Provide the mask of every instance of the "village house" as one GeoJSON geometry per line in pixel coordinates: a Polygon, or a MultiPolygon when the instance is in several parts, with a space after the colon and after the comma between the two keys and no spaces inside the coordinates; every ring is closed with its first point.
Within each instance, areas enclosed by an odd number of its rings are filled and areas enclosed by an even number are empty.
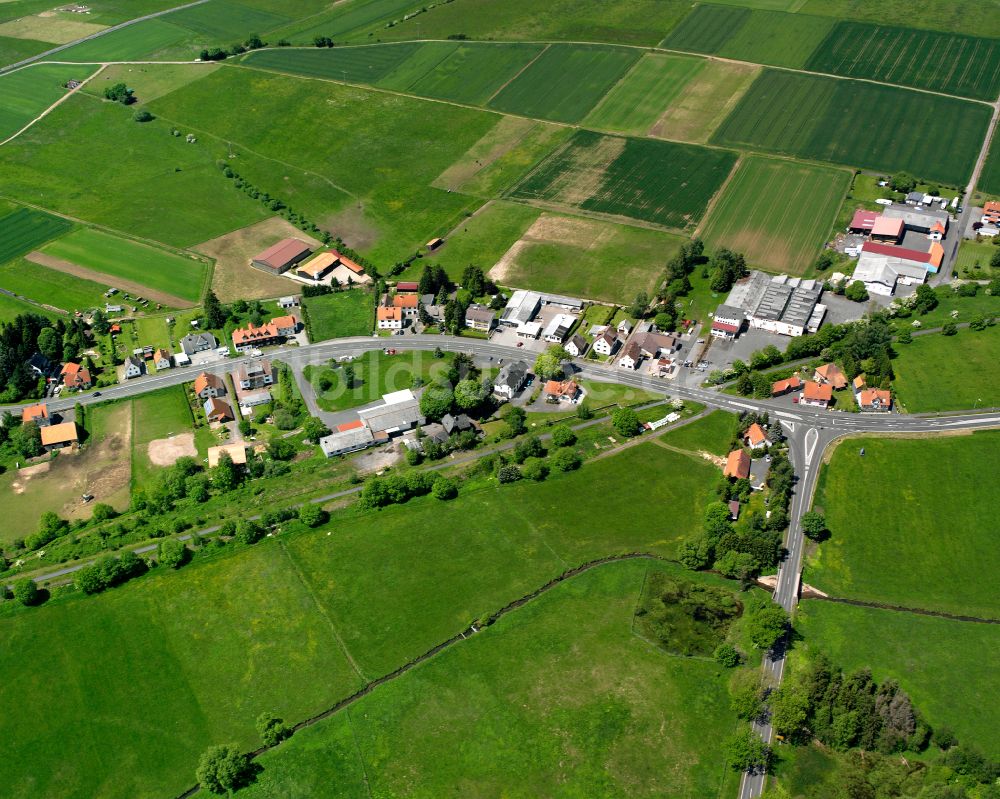
{"type": "Polygon", "coordinates": [[[44,449],[49,452],[69,446],[79,445],[79,432],[75,422],[64,422],[59,424],[44,426],[40,427],[41,443],[44,449]]]}
{"type": "Polygon", "coordinates": [[[496,324],[496,313],[492,310],[485,306],[477,304],[472,304],[466,309],[465,320],[465,326],[474,330],[482,332],[489,333],[496,324]]]}
{"type": "Polygon", "coordinates": [[[744,442],[753,450],[770,447],[771,443],[764,429],[758,423],[752,423],[744,434],[744,442]]]}
{"type": "Polygon", "coordinates": [[[240,388],[246,390],[264,388],[274,384],[276,375],[270,359],[264,359],[242,364],[233,373],[235,384],[240,388]]]}
{"type": "Polygon", "coordinates": [[[419,402],[410,389],[398,391],[383,395],[381,404],[373,407],[362,409],[357,413],[378,440],[380,434],[384,434],[383,438],[423,425],[427,421],[420,411],[419,402]]]}
{"type": "Polygon", "coordinates": [[[53,377],[56,372],[56,366],[40,352],[36,352],[27,360],[26,364],[31,371],[38,377],[43,377],[47,379],[53,377]]]}
{"type": "Polygon", "coordinates": [[[209,397],[203,404],[204,411],[209,422],[220,423],[234,420],[234,414],[232,409],[226,401],[218,397],[209,397]]]}
{"type": "Polygon", "coordinates": [[[201,400],[225,395],[226,391],[224,381],[219,377],[213,374],[202,372],[195,379],[193,387],[195,393],[201,400]]]}
{"type": "Polygon", "coordinates": [[[157,371],[166,370],[172,368],[172,358],[170,353],[163,349],[156,349],[153,356],[153,361],[157,371]]]}
{"type": "Polygon", "coordinates": [[[493,390],[497,396],[510,401],[524,386],[527,380],[529,368],[525,362],[519,361],[512,361],[503,365],[494,381],[493,390]]]}
{"type": "Polygon", "coordinates": [[[635,370],[641,360],[642,354],[638,340],[634,340],[629,341],[618,360],[618,366],[626,369],[635,370]]]}
{"type": "Polygon", "coordinates": [[[853,382],[852,387],[856,402],[860,411],[871,412],[890,412],[892,404],[892,396],[889,390],[869,388],[866,383],[865,375],[859,375],[853,382]]]}
{"type": "Polygon", "coordinates": [[[61,372],[61,378],[63,385],[71,389],[89,389],[93,383],[91,374],[89,370],[81,365],[72,362],[68,362],[63,365],[61,372]]]}
{"type": "Polygon", "coordinates": [[[138,377],[144,374],[146,369],[144,360],[133,355],[126,357],[124,362],[123,379],[128,380],[138,377]]]}
{"type": "Polygon", "coordinates": [[[613,355],[620,345],[621,342],[616,333],[609,329],[607,329],[596,337],[593,344],[593,351],[604,356],[609,356],[613,355]]]}
{"type": "Polygon", "coordinates": [[[776,381],[772,385],[772,396],[776,397],[800,390],[802,386],[802,382],[796,374],[791,377],[783,380],[776,381]]]}
{"type": "Polygon", "coordinates": [[[713,317],[713,322],[711,328],[711,336],[725,340],[733,340],[738,336],[745,322],[745,315],[742,309],[723,304],[717,307],[713,317]]]}
{"type": "Polygon", "coordinates": [[[189,356],[201,352],[215,349],[218,345],[215,337],[212,333],[204,332],[189,333],[180,340],[181,348],[184,353],[189,356]]]}
{"type": "Polygon", "coordinates": [[[580,389],[577,383],[571,380],[548,380],[544,386],[543,393],[548,401],[563,401],[570,402],[575,400],[580,393],[580,389]]]}
{"type": "Polygon", "coordinates": [[[304,242],[295,238],[287,238],[278,242],[252,258],[251,265],[256,268],[274,275],[279,275],[301,262],[311,254],[313,250],[304,242]]]}
{"type": "Polygon", "coordinates": [[[48,426],[52,421],[46,404],[42,403],[25,407],[22,411],[22,424],[34,423],[39,427],[48,426]]]}
{"type": "Polygon", "coordinates": [[[580,357],[586,352],[588,345],[586,339],[582,336],[575,333],[565,345],[564,348],[572,357],[580,357]]]}
{"type": "Polygon", "coordinates": [[[402,309],[397,307],[388,307],[380,305],[377,309],[376,316],[377,328],[380,330],[402,330],[404,323],[402,309]]]}
{"type": "Polygon", "coordinates": [[[738,479],[747,479],[750,475],[751,459],[748,453],[742,449],[737,449],[729,453],[724,470],[724,476],[729,478],[738,479]]]}
{"type": "Polygon", "coordinates": [[[729,516],[731,521],[737,521],[739,518],[741,506],[739,500],[731,500],[727,503],[730,515],[729,516]]]}
{"type": "Polygon", "coordinates": [[[804,381],[800,403],[804,405],[827,408],[832,399],[832,387],[829,385],[822,385],[813,381],[804,381]]]}
{"type": "Polygon", "coordinates": [[[448,435],[458,432],[463,432],[469,430],[476,430],[478,433],[478,426],[467,414],[459,414],[456,416],[449,413],[444,415],[441,420],[442,425],[448,435]]]}
{"type": "Polygon", "coordinates": [[[318,443],[322,451],[327,458],[365,449],[374,443],[373,432],[359,419],[353,421],[337,425],[331,434],[320,439],[318,443]]]}
{"type": "Polygon", "coordinates": [[[255,348],[280,344],[289,337],[295,335],[299,325],[299,319],[293,315],[277,317],[257,328],[249,322],[247,328],[239,328],[233,331],[232,337],[234,348],[239,352],[255,348]]]}
{"type": "Polygon", "coordinates": [[[402,310],[403,318],[411,320],[417,318],[419,314],[419,297],[414,294],[396,294],[392,299],[391,306],[402,310]]]}
{"type": "Polygon", "coordinates": [[[840,390],[846,388],[848,384],[848,380],[840,368],[835,363],[823,364],[814,371],[814,381],[822,385],[829,385],[835,390],[840,390]]]}

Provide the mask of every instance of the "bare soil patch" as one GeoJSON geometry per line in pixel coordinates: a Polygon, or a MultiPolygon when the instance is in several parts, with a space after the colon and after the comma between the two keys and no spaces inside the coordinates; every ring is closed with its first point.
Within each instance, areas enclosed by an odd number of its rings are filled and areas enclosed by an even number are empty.
{"type": "Polygon", "coordinates": [[[379,229],[364,213],[363,209],[352,203],[347,207],[320,220],[320,227],[341,238],[346,245],[356,250],[364,250],[371,249],[381,239],[381,233],[379,229]]]}
{"type": "Polygon", "coordinates": [[[147,447],[147,454],[152,464],[158,466],[171,466],[181,457],[187,456],[192,457],[197,457],[197,450],[194,444],[194,433],[184,433],[164,438],[150,441],[147,447]]]}
{"type": "Polygon", "coordinates": [[[710,60],[706,67],[687,84],[650,129],[649,136],[660,138],[701,143],[707,142],[711,135],[740,99],[761,70],[757,66],[710,60]]]}
{"type": "Polygon", "coordinates": [[[102,273],[38,251],[33,251],[25,256],[26,260],[68,274],[95,282],[99,284],[124,290],[136,296],[140,296],[169,307],[184,308],[192,306],[190,301],[165,292],[159,291],[139,283],[102,273]]]}
{"type": "Polygon", "coordinates": [[[239,299],[259,299],[276,297],[297,292],[297,284],[287,279],[265,273],[250,266],[250,260],[254,255],[283,238],[296,237],[318,247],[320,242],[304,233],[280,217],[274,217],[196,245],[192,249],[215,259],[216,263],[213,274],[212,288],[221,301],[225,302],[239,299]]]}
{"type": "Polygon", "coordinates": [[[489,270],[488,275],[491,280],[500,283],[504,283],[513,272],[518,260],[520,253],[528,246],[526,240],[522,239],[514,243],[493,267],[489,270]]]}
{"type": "Polygon", "coordinates": [[[623,153],[627,139],[615,137],[603,137],[592,147],[578,148],[574,155],[572,168],[567,169],[553,181],[550,190],[553,200],[573,206],[580,206],[597,193],[603,184],[607,167],[623,153]]]}

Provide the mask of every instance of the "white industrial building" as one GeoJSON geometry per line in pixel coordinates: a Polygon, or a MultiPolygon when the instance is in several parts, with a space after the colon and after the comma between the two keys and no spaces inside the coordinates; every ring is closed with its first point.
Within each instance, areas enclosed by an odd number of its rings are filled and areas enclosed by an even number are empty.
{"type": "Polygon", "coordinates": [[[735,284],[724,305],[731,309],[743,309],[751,327],[793,337],[818,331],[827,311],[826,306],[819,303],[823,286],[816,281],[790,277],[786,275],[772,276],[755,271],[747,278],[735,284]]]}
{"type": "Polygon", "coordinates": [[[561,313],[555,315],[550,321],[543,331],[543,338],[551,343],[562,344],[568,335],[576,320],[574,316],[567,314],[561,313]]]}

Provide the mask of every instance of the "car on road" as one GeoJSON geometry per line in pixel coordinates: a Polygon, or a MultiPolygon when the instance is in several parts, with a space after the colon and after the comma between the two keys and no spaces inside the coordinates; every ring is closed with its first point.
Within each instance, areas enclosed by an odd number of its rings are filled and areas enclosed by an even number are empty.
{"type": "Polygon", "coordinates": [[[92,393],[92,395],[93,397],[97,397],[101,396],[101,392],[99,391],[92,393]]]}

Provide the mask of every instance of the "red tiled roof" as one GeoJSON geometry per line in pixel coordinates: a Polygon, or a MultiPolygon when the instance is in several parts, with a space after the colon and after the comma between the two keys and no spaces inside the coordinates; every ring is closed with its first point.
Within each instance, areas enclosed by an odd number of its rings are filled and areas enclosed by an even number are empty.
{"type": "Polygon", "coordinates": [[[713,321],[712,328],[714,330],[720,330],[733,333],[738,332],[741,326],[724,322],[717,321],[713,321]]]}
{"type": "Polygon", "coordinates": [[[331,251],[336,257],[338,264],[344,266],[350,270],[358,274],[364,274],[365,271],[363,267],[359,265],[336,250],[331,251]]]}
{"type": "Polygon", "coordinates": [[[876,401],[882,406],[891,406],[891,391],[880,389],[864,389],[859,394],[859,405],[862,407],[871,407],[875,405],[876,401]]]}
{"type": "Polygon", "coordinates": [[[337,432],[344,432],[355,429],[358,429],[364,426],[363,420],[358,419],[356,420],[338,425],[335,428],[337,432]]]}
{"type": "Polygon", "coordinates": [[[377,319],[380,321],[388,320],[401,321],[402,317],[402,309],[398,307],[390,307],[380,306],[377,310],[377,319]]]}
{"type": "Polygon", "coordinates": [[[398,294],[393,297],[393,306],[399,308],[416,308],[418,305],[419,299],[415,294],[399,295],[398,294]]]}
{"type": "Polygon", "coordinates": [[[821,400],[829,402],[832,398],[832,387],[829,385],[821,385],[812,381],[805,381],[803,388],[803,394],[805,399],[810,400],[821,400]]]}
{"type": "Polygon", "coordinates": [[[883,244],[872,242],[865,242],[862,247],[862,251],[924,263],[929,263],[931,260],[929,253],[922,252],[903,247],[897,245],[883,244]]]}
{"type": "Polygon", "coordinates": [[[305,253],[310,252],[310,248],[306,243],[294,238],[288,238],[280,241],[255,256],[254,260],[279,268],[305,253]]]}
{"type": "Polygon", "coordinates": [[[798,389],[801,385],[801,379],[796,375],[787,379],[775,382],[772,386],[772,394],[781,394],[791,390],[798,389]]]}
{"type": "Polygon", "coordinates": [[[861,229],[870,230],[880,216],[879,212],[861,209],[855,211],[849,227],[852,229],[861,229]]]}
{"type": "Polygon", "coordinates": [[[41,428],[41,442],[43,446],[78,441],[78,431],[75,422],[64,422],[60,424],[41,428]]]}
{"type": "Polygon", "coordinates": [[[749,477],[750,471],[751,460],[746,451],[742,449],[738,449],[729,453],[724,470],[725,477],[733,477],[740,479],[749,477]]]}
{"type": "Polygon", "coordinates": [[[754,423],[746,431],[745,436],[749,442],[753,445],[761,443],[767,440],[766,434],[762,427],[758,424],[754,423]]]}
{"type": "Polygon", "coordinates": [[[42,403],[30,406],[23,409],[22,414],[22,423],[34,422],[38,419],[47,419],[49,416],[46,404],[42,403]]]}
{"type": "Polygon", "coordinates": [[[419,290],[419,283],[415,282],[398,282],[396,286],[397,291],[406,292],[415,292],[419,290]]]}

